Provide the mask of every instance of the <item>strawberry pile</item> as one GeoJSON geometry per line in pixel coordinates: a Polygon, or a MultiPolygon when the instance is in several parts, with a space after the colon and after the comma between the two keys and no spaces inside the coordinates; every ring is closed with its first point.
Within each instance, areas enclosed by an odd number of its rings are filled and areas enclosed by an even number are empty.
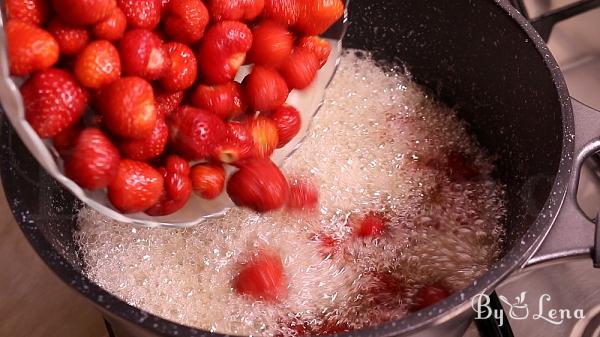
{"type": "Polygon", "coordinates": [[[225,189],[236,204],[264,212],[288,206],[293,210],[316,204],[316,192],[288,182],[270,157],[275,149],[285,146],[300,131],[301,121],[299,111],[285,103],[290,91],[309,87],[330,54],[329,44],[319,36],[341,17],[344,9],[341,0],[6,0],[7,21],[6,28],[11,75],[27,78],[20,90],[24,102],[26,119],[41,138],[50,139],[64,162],[64,174],[86,190],[106,189],[108,198],[114,207],[122,213],[144,212],[153,216],[168,215],[181,209],[193,193],[204,199],[216,199],[225,189]],[[253,63],[252,71],[239,84],[235,79],[240,66],[253,63]],[[233,165],[239,169],[227,182],[223,165],[233,165]]]}

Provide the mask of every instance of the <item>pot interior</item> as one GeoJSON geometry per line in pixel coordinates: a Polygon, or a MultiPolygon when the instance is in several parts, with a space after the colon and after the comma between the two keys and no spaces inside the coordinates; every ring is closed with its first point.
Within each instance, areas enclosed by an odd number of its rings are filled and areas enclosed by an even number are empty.
{"type": "MultiPolygon", "coordinates": [[[[525,233],[534,222],[551,193],[561,160],[563,145],[564,122],[560,90],[566,90],[555,83],[556,76],[545,61],[552,62],[551,56],[546,60],[524,29],[494,1],[351,0],[349,10],[350,27],[344,46],[372,51],[375,58],[383,62],[406,66],[416,81],[427,87],[434,96],[456,108],[482,146],[497,159],[495,175],[506,186],[507,209],[505,253],[520,243],[525,233]]],[[[83,264],[72,236],[75,230],[75,215],[81,204],[41,169],[3,118],[1,133],[3,186],[16,218],[40,255],[63,279],[97,302],[97,294],[107,295],[83,276],[83,264]]],[[[135,310],[121,302],[116,310],[126,308],[135,316],[135,310]]]]}
{"type": "Polygon", "coordinates": [[[457,110],[461,118],[467,122],[470,131],[487,151],[496,158],[495,177],[507,186],[507,242],[504,249],[509,249],[517,242],[535,219],[549,196],[560,163],[563,139],[563,119],[561,102],[552,74],[531,38],[526,35],[522,27],[492,1],[428,1],[414,0],[392,1],[354,1],[350,3],[350,17],[351,27],[344,46],[372,51],[377,60],[405,65],[416,81],[429,89],[432,94],[457,110]]]}

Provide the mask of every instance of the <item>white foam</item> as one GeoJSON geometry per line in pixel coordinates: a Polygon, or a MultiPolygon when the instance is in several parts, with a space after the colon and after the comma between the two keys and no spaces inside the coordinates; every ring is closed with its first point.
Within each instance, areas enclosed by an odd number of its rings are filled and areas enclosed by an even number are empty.
{"type": "Polygon", "coordinates": [[[114,222],[89,209],[82,209],[77,237],[89,276],[104,288],[137,307],[181,323],[223,333],[250,335],[295,335],[294,330],[288,328],[290,320],[301,319],[316,327],[331,322],[340,322],[358,328],[405,315],[415,291],[424,284],[441,283],[455,292],[480,276],[498,256],[503,232],[503,188],[489,178],[491,162],[471,138],[452,110],[432,100],[401,71],[384,71],[368,58],[349,51],[344,55],[338,72],[328,92],[324,107],[317,117],[303,146],[286,163],[284,169],[288,174],[310,174],[320,185],[321,209],[315,214],[289,214],[281,212],[260,216],[243,209],[231,210],[225,218],[208,222],[196,228],[184,230],[149,229],[114,222]],[[276,305],[250,301],[235,294],[231,287],[238,263],[250,252],[265,246],[281,254],[289,286],[287,299],[276,305]],[[443,157],[450,151],[458,151],[473,159],[483,173],[484,179],[468,182],[452,182],[444,171],[422,164],[443,157]],[[384,211],[390,220],[384,236],[374,240],[351,240],[347,220],[350,214],[364,211],[384,211]],[[402,294],[377,305],[363,294],[374,284],[373,274],[390,275],[402,281],[402,294]],[[342,245],[342,252],[324,259],[312,237],[314,233],[324,233],[338,239],[346,239],[342,245]]]}

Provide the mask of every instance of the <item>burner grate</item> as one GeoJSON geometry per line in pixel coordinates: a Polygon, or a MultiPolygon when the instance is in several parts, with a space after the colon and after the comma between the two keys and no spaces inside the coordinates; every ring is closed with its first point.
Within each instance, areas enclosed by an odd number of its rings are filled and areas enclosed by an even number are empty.
{"type": "Polygon", "coordinates": [[[546,13],[536,18],[531,18],[528,13],[526,6],[524,4],[523,0],[510,0],[511,3],[525,18],[529,20],[541,36],[547,42],[551,34],[553,28],[557,23],[599,7],[600,7],[600,0],[581,0],[546,13]]]}

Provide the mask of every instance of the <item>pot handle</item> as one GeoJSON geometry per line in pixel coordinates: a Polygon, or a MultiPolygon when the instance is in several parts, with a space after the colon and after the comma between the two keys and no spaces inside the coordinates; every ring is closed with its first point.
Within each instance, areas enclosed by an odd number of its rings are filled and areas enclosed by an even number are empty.
{"type": "Polygon", "coordinates": [[[600,234],[599,218],[589,218],[583,211],[577,201],[577,195],[582,166],[587,158],[600,151],[600,112],[572,98],[575,121],[575,157],[573,163],[572,173],[567,188],[566,197],[553,225],[541,244],[531,258],[522,267],[527,267],[561,258],[580,256],[592,256],[595,268],[600,268],[600,248],[600,234]]]}

